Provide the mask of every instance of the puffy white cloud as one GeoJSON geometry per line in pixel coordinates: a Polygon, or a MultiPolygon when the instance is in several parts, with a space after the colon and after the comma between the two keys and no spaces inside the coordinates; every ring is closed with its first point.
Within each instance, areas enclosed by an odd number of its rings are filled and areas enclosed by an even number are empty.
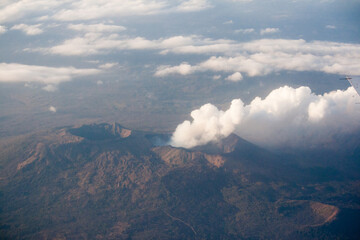
{"type": "MultiPolygon", "coordinates": [[[[296,71],[317,71],[334,74],[347,74],[360,75],[360,44],[354,44],[320,41],[307,42],[303,40],[271,39],[263,39],[242,43],[223,43],[218,49],[214,48],[214,44],[205,45],[200,47],[194,46],[192,47],[186,46],[174,48],[168,51],[187,53],[203,53],[222,52],[225,56],[211,57],[207,60],[199,63],[195,65],[187,66],[187,73],[190,74],[199,71],[230,72],[235,73],[235,72],[244,73],[251,77],[264,75],[285,70],[296,71]],[[230,54],[234,56],[227,56],[230,54]]],[[[154,76],[164,76],[167,74],[187,74],[183,71],[180,73],[180,66],[159,66],[154,76]]]]}
{"type": "Polygon", "coordinates": [[[50,111],[54,113],[56,113],[57,109],[53,106],[50,106],[49,108],[49,112],[50,111]]]}
{"type": "Polygon", "coordinates": [[[191,112],[192,122],[185,121],[177,127],[172,137],[171,142],[173,146],[190,148],[199,145],[201,145],[224,138],[234,133],[247,140],[265,147],[275,148],[284,147],[297,147],[304,148],[323,147],[336,143],[336,136],[353,133],[360,130],[360,112],[356,109],[358,105],[355,104],[360,98],[352,87],[344,91],[339,90],[319,95],[312,93],[310,88],[306,87],[293,88],[285,86],[271,92],[266,98],[262,99],[259,97],[255,98],[250,104],[246,105],[239,99],[233,100],[229,109],[225,111],[220,110],[211,104],[207,104],[198,109],[191,112]]]}
{"type": "Polygon", "coordinates": [[[260,32],[261,35],[267,34],[271,34],[275,33],[280,32],[280,29],[278,28],[264,28],[266,29],[261,29],[260,32]]]}
{"type": "Polygon", "coordinates": [[[103,85],[103,81],[99,80],[95,83],[98,85],[103,85]]]}
{"type": "Polygon", "coordinates": [[[0,82],[36,82],[46,84],[48,85],[48,90],[52,89],[49,85],[55,85],[64,82],[69,81],[76,77],[97,74],[101,72],[100,70],[96,69],[79,69],[72,67],[50,67],[44,66],[28,65],[13,63],[0,63],[0,82]]]}
{"type": "Polygon", "coordinates": [[[23,31],[26,35],[37,35],[43,33],[43,30],[40,28],[41,24],[31,25],[21,24],[19,24],[12,27],[11,30],[19,30],[23,31]]]}
{"type": "Polygon", "coordinates": [[[235,82],[241,81],[243,78],[242,74],[240,72],[236,72],[226,78],[226,80],[232,81],[235,82]]]}

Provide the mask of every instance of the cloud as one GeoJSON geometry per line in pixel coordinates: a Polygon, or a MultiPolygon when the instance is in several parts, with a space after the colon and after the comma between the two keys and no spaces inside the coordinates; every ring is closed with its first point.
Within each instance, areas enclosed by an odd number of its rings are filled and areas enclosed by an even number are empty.
{"type": "Polygon", "coordinates": [[[53,106],[50,106],[49,108],[49,112],[50,111],[54,113],[56,113],[57,109],[53,106]]]}
{"type": "Polygon", "coordinates": [[[19,30],[23,31],[26,35],[37,35],[43,33],[43,30],[40,28],[41,24],[31,25],[21,24],[19,24],[12,27],[11,30],[19,30]]]}
{"type": "Polygon", "coordinates": [[[312,93],[310,88],[306,87],[293,88],[286,86],[274,90],[265,98],[256,97],[250,104],[245,105],[240,98],[232,101],[230,107],[225,111],[220,110],[211,104],[205,104],[200,108],[191,112],[192,121],[185,121],[177,127],[171,138],[171,146],[190,148],[196,146],[219,140],[229,136],[232,132],[249,141],[264,147],[275,148],[297,147],[298,148],[313,148],[327,146],[336,143],[336,137],[341,135],[352,134],[360,129],[360,114],[355,103],[359,101],[360,97],[356,94],[355,90],[351,87],[344,91],[339,90],[319,95],[312,93]]]}
{"type": "Polygon", "coordinates": [[[49,92],[53,92],[57,91],[57,86],[53,84],[49,84],[44,87],[42,89],[49,92]]]}
{"type": "Polygon", "coordinates": [[[186,12],[199,11],[205,9],[213,7],[206,1],[208,0],[186,0],[188,1],[183,1],[180,5],[176,7],[176,10],[186,12]]]}
{"type": "Polygon", "coordinates": [[[99,68],[104,69],[110,69],[118,65],[118,63],[106,63],[101,65],[100,64],[99,68]]]}
{"type": "Polygon", "coordinates": [[[260,32],[261,35],[270,34],[276,33],[280,32],[280,29],[278,28],[264,28],[266,29],[261,29],[260,32]]]}
{"type": "Polygon", "coordinates": [[[213,80],[217,80],[221,79],[222,76],[220,75],[214,75],[213,78],[213,80]]]}
{"type": "Polygon", "coordinates": [[[103,81],[99,80],[95,83],[98,85],[103,85],[103,81]]]}
{"type": "Polygon", "coordinates": [[[233,24],[233,21],[232,20],[228,20],[228,21],[223,22],[223,24],[233,24]]]}
{"type": "Polygon", "coordinates": [[[0,4],[0,23],[11,22],[24,18],[28,16],[35,17],[39,20],[47,20],[51,19],[61,21],[76,21],[93,20],[106,18],[130,16],[143,15],[148,15],[164,13],[179,12],[186,12],[199,11],[211,7],[211,5],[205,0],[192,0],[180,1],[177,5],[175,1],[165,0],[124,0],[120,1],[116,0],[100,1],[78,0],[57,1],[57,0],[17,0],[13,1],[9,1],[4,4],[0,4]]]}
{"type": "Polygon", "coordinates": [[[326,25],[326,28],[329,29],[336,29],[336,26],[332,25],[326,25]]]}
{"type": "Polygon", "coordinates": [[[122,26],[116,25],[97,24],[92,24],[88,25],[84,24],[69,24],[68,27],[70,29],[78,31],[87,32],[118,32],[126,30],[126,28],[122,26]]]}
{"type": "Polygon", "coordinates": [[[158,68],[155,74],[155,76],[161,77],[166,76],[170,74],[176,73],[177,74],[186,75],[191,74],[194,70],[194,68],[190,65],[188,63],[184,62],[178,66],[171,67],[167,66],[163,66],[158,68]]]}
{"type": "Polygon", "coordinates": [[[316,71],[334,74],[345,74],[360,75],[360,44],[354,44],[320,41],[307,42],[301,39],[297,40],[279,39],[262,39],[253,41],[241,43],[223,43],[219,48],[214,48],[213,44],[201,46],[185,47],[179,47],[167,50],[170,51],[185,53],[209,53],[218,52],[219,56],[221,52],[224,56],[211,57],[204,61],[194,65],[186,65],[187,72],[180,66],[159,66],[155,72],[155,76],[165,76],[168,74],[180,74],[184,75],[199,72],[211,71],[216,72],[244,73],[251,77],[256,76],[263,76],[274,72],[285,71],[316,71]]]}
{"type": "Polygon", "coordinates": [[[50,11],[50,10],[63,4],[62,1],[52,0],[20,0],[16,1],[11,1],[7,4],[6,4],[1,8],[0,9],[0,23],[11,22],[22,18],[29,15],[38,14],[42,14],[42,13],[50,11]]]}
{"type": "Polygon", "coordinates": [[[242,74],[240,72],[236,72],[226,78],[226,80],[232,81],[235,82],[241,81],[243,78],[242,74]]]}
{"type": "Polygon", "coordinates": [[[252,33],[256,30],[253,28],[247,28],[245,29],[239,29],[234,31],[235,33],[239,33],[246,34],[252,33]]]}
{"type": "Polygon", "coordinates": [[[6,32],[7,31],[6,27],[0,25],[0,34],[2,34],[6,32]]]}
{"type": "Polygon", "coordinates": [[[48,67],[44,66],[28,65],[13,63],[0,63],[0,82],[34,82],[46,84],[45,90],[49,90],[52,88],[51,85],[56,85],[62,82],[71,81],[73,78],[78,77],[97,74],[101,72],[100,70],[96,69],[79,69],[72,67],[48,67]]]}
{"type": "Polygon", "coordinates": [[[112,50],[160,50],[161,55],[171,52],[175,53],[192,52],[195,47],[196,51],[203,51],[200,49],[202,45],[205,52],[212,48],[213,50],[222,51],[224,47],[232,47],[228,44],[234,43],[234,41],[221,39],[219,40],[214,40],[194,35],[186,36],[176,36],[151,40],[141,37],[135,37],[131,38],[114,33],[94,32],[87,32],[82,36],[78,36],[74,38],[66,40],[60,44],[49,48],[24,49],[27,51],[36,51],[48,54],[64,55],[68,56],[81,55],[87,55],[104,54],[112,50]]]}

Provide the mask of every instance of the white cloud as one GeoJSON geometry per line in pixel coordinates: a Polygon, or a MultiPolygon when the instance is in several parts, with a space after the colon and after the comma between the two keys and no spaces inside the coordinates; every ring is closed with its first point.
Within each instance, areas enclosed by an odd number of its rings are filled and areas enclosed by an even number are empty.
{"type": "Polygon", "coordinates": [[[19,24],[12,27],[11,30],[19,30],[23,31],[26,35],[37,35],[43,33],[43,30],[40,28],[41,24],[31,25],[21,24],[19,24]]]}
{"type": "Polygon", "coordinates": [[[51,54],[72,56],[73,55],[85,55],[104,54],[111,50],[160,50],[162,55],[170,52],[177,53],[183,53],[197,51],[199,52],[204,51],[205,53],[211,49],[214,51],[222,52],[224,48],[228,47],[230,52],[231,45],[229,45],[235,41],[222,39],[218,40],[214,40],[194,35],[188,36],[176,36],[151,40],[140,37],[131,38],[120,36],[119,34],[96,32],[89,32],[81,36],[66,40],[60,44],[49,48],[25,49],[28,51],[38,51],[51,54]]]}
{"type": "Polygon", "coordinates": [[[164,76],[167,74],[191,74],[197,72],[211,71],[216,72],[244,73],[251,77],[256,76],[262,76],[267,74],[286,70],[295,71],[316,71],[334,74],[345,74],[360,75],[360,44],[351,44],[321,41],[307,42],[303,40],[271,39],[262,39],[249,42],[241,43],[225,43],[216,49],[211,44],[198,47],[196,46],[191,47],[186,46],[169,49],[168,51],[187,53],[210,53],[215,52],[234,56],[225,56],[211,57],[207,60],[191,66],[187,65],[187,71],[178,72],[182,69],[177,66],[159,66],[154,76],[164,76]]]}
{"type": "Polygon", "coordinates": [[[42,89],[49,92],[53,92],[57,91],[57,86],[53,84],[49,84],[44,87],[42,89]]]}
{"type": "Polygon", "coordinates": [[[226,21],[222,24],[233,24],[233,21],[231,20],[227,21],[226,21]]]}
{"type": "Polygon", "coordinates": [[[14,21],[22,18],[28,15],[37,13],[40,14],[44,12],[50,11],[52,9],[64,3],[62,1],[52,0],[21,0],[15,1],[17,0],[9,2],[0,8],[0,23],[2,23],[14,21]]]}
{"type": "Polygon", "coordinates": [[[0,24],[0,34],[2,34],[6,32],[7,30],[5,26],[1,26],[0,24]]]}
{"type": "Polygon", "coordinates": [[[294,147],[307,148],[330,146],[336,143],[336,137],[340,135],[352,134],[360,129],[360,111],[356,110],[357,106],[355,103],[360,100],[354,89],[351,87],[345,91],[339,90],[321,95],[316,95],[307,87],[300,87],[296,89],[286,86],[272,91],[264,100],[257,96],[250,104],[246,105],[239,99],[233,100],[229,109],[225,111],[220,110],[211,104],[207,104],[198,109],[191,112],[192,121],[185,121],[177,127],[173,134],[171,143],[173,146],[190,148],[199,145],[201,145],[224,138],[234,133],[247,140],[265,147],[276,148],[294,147]]]}
{"type": "Polygon", "coordinates": [[[260,32],[261,35],[270,34],[276,33],[280,32],[280,29],[278,28],[264,28],[266,29],[261,29],[260,32]]]}
{"type": "Polygon", "coordinates": [[[162,76],[166,76],[173,73],[184,75],[186,75],[190,74],[194,71],[192,66],[185,62],[177,66],[171,67],[167,66],[163,66],[158,68],[155,74],[155,76],[162,77],[162,76]]]}
{"type": "Polygon", "coordinates": [[[245,29],[238,29],[233,32],[238,33],[247,34],[255,32],[255,29],[253,28],[247,28],[245,29]]]}
{"type": "Polygon", "coordinates": [[[236,72],[226,78],[226,80],[232,81],[235,82],[241,81],[243,78],[242,74],[240,72],[236,72]]]}
{"type": "Polygon", "coordinates": [[[98,74],[102,71],[95,69],[79,69],[72,67],[48,67],[44,66],[28,65],[13,63],[0,63],[0,82],[36,82],[45,84],[49,86],[48,89],[52,88],[48,85],[54,85],[58,84],[62,82],[71,81],[73,78],[82,76],[98,74]]]}
{"type": "Polygon", "coordinates": [[[329,29],[336,29],[336,26],[332,25],[326,25],[326,28],[329,29]]]}
{"type": "Polygon", "coordinates": [[[221,75],[214,75],[213,78],[213,80],[217,80],[221,79],[221,75]]]}
{"type": "Polygon", "coordinates": [[[185,0],[187,1],[183,1],[176,9],[179,11],[190,12],[194,11],[198,11],[212,7],[213,6],[209,4],[207,0],[185,0]]]}
{"type": "Polygon", "coordinates": [[[49,108],[49,112],[50,111],[54,113],[56,113],[57,109],[53,106],[50,106],[49,108]]]}
{"type": "Polygon", "coordinates": [[[126,28],[122,26],[116,25],[97,24],[92,24],[88,25],[84,24],[69,24],[68,27],[70,29],[78,31],[87,32],[118,32],[126,30],[126,28]]]}
{"type": "Polygon", "coordinates": [[[103,85],[103,81],[99,80],[95,83],[98,85],[103,85]]]}
{"type": "Polygon", "coordinates": [[[106,18],[142,15],[149,15],[161,13],[199,11],[212,6],[205,0],[183,0],[176,4],[176,2],[168,0],[109,0],[105,1],[101,0],[97,1],[89,0],[67,0],[63,1],[51,0],[15,0],[13,1],[8,1],[4,4],[0,4],[0,23],[10,22],[18,20],[28,16],[36,18],[39,20],[46,20],[51,19],[63,21],[69,21],[92,20],[106,18]]]}
{"type": "Polygon", "coordinates": [[[118,63],[106,63],[101,65],[100,64],[99,68],[104,69],[110,69],[118,65],[118,63]]]}

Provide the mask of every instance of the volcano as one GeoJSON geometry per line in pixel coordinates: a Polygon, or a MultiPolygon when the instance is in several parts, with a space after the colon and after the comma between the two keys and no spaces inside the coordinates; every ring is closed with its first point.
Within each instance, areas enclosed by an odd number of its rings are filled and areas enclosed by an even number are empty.
{"type": "Polygon", "coordinates": [[[1,187],[0,201],[1,221],[0,233],[3,239],[336,239],[357,239],[359,235],[360,212],[359,179],[327,166],[301,166],[293,158],[258,147],[233,134],[221,141],[190,149],[178,148],[159,143],[159,139],[164,140],[168,136],[159,134],[127,129],[119,124],[102,123],[53,129],[1,142],[1,163],[0,167],[1,187]]]}

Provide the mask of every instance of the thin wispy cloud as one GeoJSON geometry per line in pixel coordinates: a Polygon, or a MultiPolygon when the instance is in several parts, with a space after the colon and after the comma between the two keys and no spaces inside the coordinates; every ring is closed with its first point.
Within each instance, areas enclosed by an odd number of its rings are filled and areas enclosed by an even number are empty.
{"type": "Polygon", "coordinates": [[[17,24],[10,29],[13,30],[20,30],[26,34],[27,35],[36,35],[44,33],[42,32],[44,31],[40,28],[41,26],[41,24],[32,25],[22,24],[17,24]]]}
{"type": "Polygon", "coordinates": [[[71,81],[72,79],[77,77],[98,74],[102,71],[96,69],[80,69],[72,67],[52,67],[31,65],[27,65],[15,63],[0,63],[0,82],[34,82],[46,84],[50,84],[55,85],[64,82],[71,81]]]}

